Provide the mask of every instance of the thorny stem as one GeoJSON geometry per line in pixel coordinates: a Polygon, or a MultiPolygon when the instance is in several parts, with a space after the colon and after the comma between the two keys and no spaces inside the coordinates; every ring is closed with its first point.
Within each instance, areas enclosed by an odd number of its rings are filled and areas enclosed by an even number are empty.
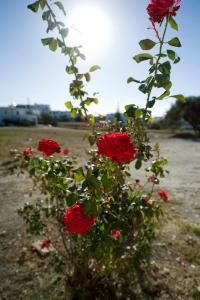
{"type": "MultiPolygon", "coordinates": [[[[67,46],[65,40],[63,37],[62,33],[61,32],[61,28],[57,21],[56,16],[48,2],[47,0],[46,3],[46,4],[50,12],[55,23],[62,40],[62,41],[66,48],[67,46]]],[[[88,116],[87,110],[84,105],[81,105],[81,106],[83,109],[85,116],[87,120],[89,119],[88,116]]],[[[69,54],[69,58],[70,62],[74,67],[74,64],[71,54],[69,54]]],[[[75,80],[78,81],[78,77],[76,72],[74,73],[75,77],[75,80]]],[[[81,104],[83,104],[83,101],[82,96],[80,96],[81,104]]]]}
{"type": "MultiPolygon", "coordinates": [[[[155,82],[155,78],[157,74],[158,70],[159,63],[161,58],[162,51],[164,43],[164,41],[167,29],[168,23],[168,19],[169,21],[168,15],[166,18],[166,22],[163,34],[161,40],[159,34],[158,37],[158,38],[160,42],[159,52],[158,57],[155,64],[155,70],[153,80],[153,82],[155,82]]],[[[148,106],[150,99],[154,84],[153,83],[148,93],[147,100],[146,104],[145,111],[143,119],[144,121],[146,117],[146,111],[147,113],[148,106]]],[[[155,24],[153,28],[158,35],[157,29],[155,28],[155,24]]]]}

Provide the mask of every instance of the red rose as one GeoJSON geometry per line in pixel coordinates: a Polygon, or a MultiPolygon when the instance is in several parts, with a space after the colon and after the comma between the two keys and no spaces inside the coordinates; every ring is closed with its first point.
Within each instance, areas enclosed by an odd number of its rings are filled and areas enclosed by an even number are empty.
{"type": "Polygon", "coordinates": [[[55,153],[59,153],[61,152],[61,148],[59,144],[56,141],[48,139],[43,139],[39,141],[38,150],[43,153],[44,156],[49,156],[55,153]]]}
{"type": "Polygon", "coordinates": [[[113,161],[119,163],[125,163],[130,161],[134,159],[137,152],[137,151],[134,144],[131,140],[127,132],[113,132],[115,133],[111,133],[105,134],[99,137],[97,142],[98,146],[98,154],[104,155],[104,156],[112,158],[113,161]]]}
{"type": "Polygon", "coordinates": [[[69,153],[69,149],[68,148],[64,148],[62,151],[63,156],[64,155],[68,155],[69,153]]]}
{"type": "Polygon", "coordinates": [[[28,156],[32,154],[33,154],[33,152],[31,148],[26,148],[23,150],[23,154],[24,156],[28,156]]]}
{"type": "Polygon", "coordinates": [[[118,229],[113,229],[111,233],[112,238],[116,238],[120,236],[121,235],[121,231],[118,229]]]}
{"type": "Polygon", "coordinates": [[[168,193],[164,190],[160,189],[160,191],[159,189],[157,193],[158,195],[164,202],[168,202],[168,193]]]}
{"type": "Polygon", "coordinates": [[[87,233],[88,229],[94,224],[95,217],[91,215],[89,216],[85,216],[83,213],[83,203],[76,203],[65,212],[64,219],[64,223],[66,226],[66,230],[72,233],[80,234],[84,234],[87,233]]]}
{"type": "Polygon", "coordinates": [[[180,7],[180,5],[179,5],[181,0],[151,0],[150,3],[147,8],[147,11],[151,21],[154,23],[160,23],[165,16],[166,15],[176,16],[176,13],[180,7]]]}
{"type": "Polygon", "coordinates": [[[41,242],[41,246],[42,250],[44,248],[49,248],[49,247],[51,243],[51,241],[49,240],[44,240],[41,242]]]}

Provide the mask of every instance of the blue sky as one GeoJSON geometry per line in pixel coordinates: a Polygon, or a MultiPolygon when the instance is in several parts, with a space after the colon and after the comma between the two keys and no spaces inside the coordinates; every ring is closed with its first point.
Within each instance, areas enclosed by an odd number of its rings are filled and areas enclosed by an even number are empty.
{"type": "MultiPolygon", "coordinates": [[[[65,72],[66,60],[60,53],[53,53],[41,44],[40,39],[46,37],[45,24],[42,20],[40,14],[34,14],[25,7],[32,1],[19,0],[1,2],[0,21],[1,44],[0,51],[0,106],[6,106],[13,102],[20,103],[48,103],[55,110],[65,110],[64,102],[70,99],[68,91],[68,85],[70,81],[65,72]]],[[[140,51],[138,41],[144,38],[152,37],[152,33],[148,29],[149,23],[146,8],[148,1],[142,0],[64,0],[65,7],[69,14],[80,4],[97,6],[104,11],[109,19],[112,34],[105,51],[95,57],[88,57],[85,67],[95,64],[101,65],[101,70],[93,74],[92,81],[88,87],[90,92],[99,92],[100,105],[93,107],[93,112],[107,113],[116,111],[118,105],[122,112],[124,105],[132,103],[144,105],[144,95],[139,93],[135,84],[127,85],[126,81],[129,75],[142,80],[146,75],[147,69],[146,63],[137,65],[131,57],[140,51]]],[[[177,49],[182,61],[172,69],[173,86],[172,93],[182,93],[186,96],[193,95],[200,95],[200,61],[199,57],[200,41],[200,20],[199,16],[200,0],[182,0],[181,8],[176,18],[180,29],[178,35],[184,47],[177,49]]],[[[157,103],[153,111],[153,115],[160,116],[169,108],[173,100],[167,99],[157,103]]],[[[167,36],[172,37],[177,35],[176,31],[170,30],[167,36]]]]}

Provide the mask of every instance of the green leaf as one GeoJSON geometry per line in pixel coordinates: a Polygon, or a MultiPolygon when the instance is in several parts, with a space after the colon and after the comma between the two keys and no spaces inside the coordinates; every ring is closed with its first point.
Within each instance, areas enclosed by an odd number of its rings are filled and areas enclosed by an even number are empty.
{"type": "Polygon", "coordinates": [[[177,31],[178,31],[178,25],[172,16],[169,16],[169,20],[168,18],[169,23],[172,28],[173,29],[177,31]]]}
{"type": "Polygon", "coordinates": [[[169,96],[178,100],[179,100],[179,101],[184,103],[186,101],[185,97],[181,94],[179,94],[175,95],[169,96]]]}
{"type": "Polygon", "coordinates": [[[46,5],[46,0],[40,0],[40,3],[41,9],[44,9],[46,5]]]}
{"type": "Polygon", "coordinates": [[[74,177],[77,182],[81,182],[82,181],[85,179],[84,173],[82,167],[81,167],[77,169],[75,173],[74,177]]]}
{"type": "Polygon", "coordinates": [[[158,97],[155,98],[158,100],[162,100],[166,97],[170,95],[170,91],[168,90],[165,91],[165,92],[158,97]]]}
{"type": "Polygon", "coordinates": [[[79,52],[79,56],[82,60],[86,60],[86,56],[84,54],[80,53],[79,52]]]}
{"type": "Polygon", "coordinates": [[[169,75],[171,71],[171,65],[169,61],[168,61],[164,62],[164,63],[159,65],[158,70],[163,74],[169,75]]]}
{"type": "Polygon", "coordinates": [[[126,113],[127,117],[133,118],[135,115],[135,111],[137,107],[133,104],[128,104],[130,105],[126,105],[125,108],[126,113]]]}
{"type": "Polygon", "coordinates": [[[60,30],[60,33],[64,40],[68,35],[69,31],[69,29],[68,28],[64,28],[60,30]]]}
{"type": "Polygon", "coordinates": [[[37,1],[27,6],[27,8],[34,12],[37,12],[39,8],[40,1],[37,1]]]}
{"type": "Polygon", "coordinates": [[[96,202],[93,200],[86,200],[85,202],[84,200],[83,212],[86,216],[91,215],[96,215],[97,213],[97,209],[96,202]]]}
{"type": "Polygon", "coordinates": [[[65,43],[59,39],[57,37],[57,43],[59,47],[63,49],[64,46],[65,48],[65,43]]]}
{"type": "Polygon", "coordinates": [[[113,181],[112,178],[111,178],[107,176],[109,175],[105,174],[103,175],[101,181],[102,179],[102,182],[105,192],[109,192],[112,188],[113,181]]]}
{"type": "Polygon", "coordinates": [[[170,60],[171,59],[173,62],[175,60],[176,56],[176,55],[175,51],[171,50],[167,50],[167,54],[170,60]]]}
{"type": "Polygon", "coordinates": [[[68,101],[64,103],[66,104],[65,105],[67,109],[71,110],[73,107],[72,103],[70,102],[72,101],[68,101]]]}
{"type": "Polygon", "coordinates": [[[141,159],[137,159],[137,162],[136,160],[135,166],[136,170],[140,169],[142,165],[142,163],[141,159]]]}
{"type": "Polygon", "coordinates": [[[150,108],[152,108],[154,105],[156,100],[154,99],[152,100],[151,100],[147,103],[147,107],[150,108]]]}
{"type": "Polygon", "coordinates": [[[138,108],[136,109],[134,114],[136,119],[139,119],[140,118],[142,113],[141,109],[138,108]]]}
{"type": "Polygon", "coordinates": [[[99,189],[101,185],[99,180],[93,175],[90,174],[90,172],[88,172],[87,177],[87,184],[89,188],[92,188],[99,189]]]}
{"type": "Polygon", "coordinates": [[[42,44],[45,46],[50,44],[53,39],[54,38],[45,38],[41,40],[42,44]]]}
{"type": "Polygon", "coordinates": [[[72,108],[70,114],[72,118],[76,118],[75,117],[77,113],[77,108],[72,108]]]}
{"type": "Polygon", "coordinates": [[[63,4],[59,1],[58,1],[54,3],[63,13],[66,17],[66,12],[63,4]]]}
{"type": "Polygon", "coordinates": [[[179,39],[176,37],[174,38],[169,41],[168,42],[169,45],[175,47],[181,47],[181,43],[179,39]]]}
{"type": "Polygon", "coordinates": [[[135,79],[131,77],[130,76],[127,80],[127,82],[128,84],[132,82],[140,83],[140,81],[135,79]]]}
{"type": "Polygon", "coordinates": [[[179,56],[177,56],[174,61],[174,64],[176,64],[181,60],[179,56]]]}
{"type": "Polygon", "coordinates": [[[143,39],[145,40],[141,40],[139,43],[140,46],[142,50],[149,50],[153,48],[156,44],[155,42],[149,39],[143,39]]]}
{"type": "Polygon", "coordinates": [[[49,44],[49,49],[54,52],[56,51],[57,47],[57,40],[53,38],[49,44]]]}
{"type": "Polygon", "coordinates": [[[48,21],[50,15],[50,11],[49,10],[44,12],[43,11],[42,18],[44,21],[48,21]]]}
{"type": "Polygon", "coordinates": [[[77,194],[72,193],[68,195],[66,200],[67,204],[69,207],[76,203],[77,202],[79,198],[77,194]]]}
{"type": "Polygon", "coordinates": [[[87,82],[89,82],[91,80],[91,76],[90,73],[85,73],[84,75],[87,82]]]}
{"type": "Polygon", "coordinates": [[[100,66],[96,65],[94,65],[88,70],[91,72],[93,72],[99,69],[101,69],[100,66]]]}
{"type": "Polygon", "coordinates": [[[143,62],[141,61],[149,60],[153,58],[152,55],[151,55],[147,53],[140,53],[142,54],[138,54],[133,57],[134,60],[138,63],[143,62]]]}

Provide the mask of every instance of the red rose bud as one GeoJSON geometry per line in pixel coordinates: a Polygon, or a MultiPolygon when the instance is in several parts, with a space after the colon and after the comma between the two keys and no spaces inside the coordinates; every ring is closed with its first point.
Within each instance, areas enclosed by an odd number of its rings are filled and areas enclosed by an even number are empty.
{"type": "Polygon", "coordinates": [[[168,202],[168,193],[164,190],[160,189],[160,191],[159,189],[157,193],[158,195],[164,202],[168,202]]]}
{"type": "Polygon", "coordinates": [[[99,137],[97,142],[98,148],[98,154],[103,155],[107,157],[112,158],[113,161],[119,163],[125,163],[129,162],[135,158],[137,151],[135,146],[133,142],[130,138],[127,132],[113,132],[115,133],[111,133],[105,134],[99,137]]]}
{"type": "Polygon", "coordinates": [[[167,15],[176,16],[176,12],[179,10],[180,6],[180,1],[182,0],[151,0],[147,8],[148,16],[149,14],[149,19],[154,23],[161,23],[162,19],[167,15]]]}
{"type": "Polygon", "coordinates": [[[32,155],[33,153],[32,149],[30,148],[25,148],[23,151],[23,155],[26,156],[32,155]]]}
{"type": "Polygon", "coordinates": [[[69,153],[69,149],[68,148],[64,148],[62,151],[63,156],[64,155],[68,155],[69,153]]]}
{"type": "Polygon", "coordinates": [[[61,152],[61,148],[60,146],[56,141],[48,139],[42,139],[39,141],[38,150],[38,151],[42,152],[44,156],[49,156],[55,153],[59,153],[61,152]]]}
{"type": "Polygon", "coordinates": [[[111,237],[113,238],[117,238],[117,237],[121,236],[121,231],[118,229],[113,229],[111,233],[111,237]]]}
{"type": "Polygon", "coordinates": [[[49,247],[51,243],[51,241],[49,240],[45,240],[41,242],[41,246],[42,250],[44,248],[49,248],[49,247]]]}
{"type": "Polygon", "coordinates": [[[83,213],[83,203],[77,203],[72,206],[73,207],[68,208],[64,215],[64,223],[66,226],[66,230],[72,233],[81,234],[86,234],[90,227],[93,226],[95,219],[95,217],[91,215],[89,216],[85,216],[83,213]]]}

